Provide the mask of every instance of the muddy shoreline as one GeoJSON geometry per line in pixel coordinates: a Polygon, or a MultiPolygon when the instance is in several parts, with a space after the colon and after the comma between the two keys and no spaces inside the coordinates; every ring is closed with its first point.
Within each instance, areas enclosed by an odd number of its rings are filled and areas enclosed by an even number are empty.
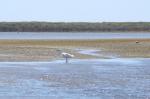
{"type": "Polygon", "coordinates": [[[66,52],[74,54],[76,59],[80,59],[99,58],[139,58],[137,57],[144,58],[150,58],[150,39],[120,39],[116,40],[0,40],[0,61],[48,61],[62,59],[61,55],[58,52],[58,50],[63,50],[61,51],[66,52]],[[98,55],[92,55],[84,54],[84,49],[86,51],[96,50],[98,55]],[[83,50],[83,52],[81,53],[76,49],[83,50]],[[138,44],[137,42],[138,40],[138,44]]]}

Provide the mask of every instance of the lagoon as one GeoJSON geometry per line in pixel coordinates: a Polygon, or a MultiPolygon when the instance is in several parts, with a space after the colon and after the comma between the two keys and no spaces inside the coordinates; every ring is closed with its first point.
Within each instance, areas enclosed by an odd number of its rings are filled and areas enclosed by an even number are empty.
{"type": "Polygon", "coordinates": [[[57,39],[55,40],[68,39],[66,40],[72,39],[76,40],[80,39],[84,40],[91,39],[150,39],[150,33],[142,32],[120,32],[114,33],[116,32],[110,33],[112,32],[107,32],[103,33],[105,32],[100,33],[96,32],[0,32],[0,39],[38,39],[53,40],[57,39]]]}

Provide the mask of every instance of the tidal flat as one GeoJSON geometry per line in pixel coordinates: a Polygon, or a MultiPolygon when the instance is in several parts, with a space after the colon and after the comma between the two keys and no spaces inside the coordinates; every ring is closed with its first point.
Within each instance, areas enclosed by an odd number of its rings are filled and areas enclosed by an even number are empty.
{"type": "Polygon", "coordinates": [[[97,58],[142,58],[150,58],[150,39],[114,39],[110,40],[111,39],[107,40],[0,40],[0,61],[47,61],[54,60],[62,58],[61,57],[60,53],[58,53],[58,50],[62,50],[62,51],[74,54],[77,59],[97,58]],[[88,51],[92,50],[96,50],[96,53],[100,55],[93,56],[95,55],[91,55],[80,53],[79,54],[79,50],[84,50],[88,51]],[[138,44],[137,42],[138,40],[138,44]]]}

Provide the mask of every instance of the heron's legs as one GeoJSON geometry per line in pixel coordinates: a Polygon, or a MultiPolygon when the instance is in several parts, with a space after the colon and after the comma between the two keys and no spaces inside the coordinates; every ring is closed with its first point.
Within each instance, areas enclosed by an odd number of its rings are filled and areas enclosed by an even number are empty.
{"type": "Polygon", "coordinates": [[[68,63],[68,57],[66,57],[66,63],[68,63]]]}

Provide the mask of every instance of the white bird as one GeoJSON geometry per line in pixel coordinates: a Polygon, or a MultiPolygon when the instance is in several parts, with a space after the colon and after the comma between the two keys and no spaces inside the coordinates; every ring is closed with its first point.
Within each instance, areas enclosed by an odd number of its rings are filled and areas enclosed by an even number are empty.
{"type": "Polygon", "coordinates": [[[68,53],[62,52],[64,53],[61,53],[64,59],[65,58],[66,59],[66,63],[68,63],[68,58],[73,58],[75,56],[73,55],[68,53]]]}

